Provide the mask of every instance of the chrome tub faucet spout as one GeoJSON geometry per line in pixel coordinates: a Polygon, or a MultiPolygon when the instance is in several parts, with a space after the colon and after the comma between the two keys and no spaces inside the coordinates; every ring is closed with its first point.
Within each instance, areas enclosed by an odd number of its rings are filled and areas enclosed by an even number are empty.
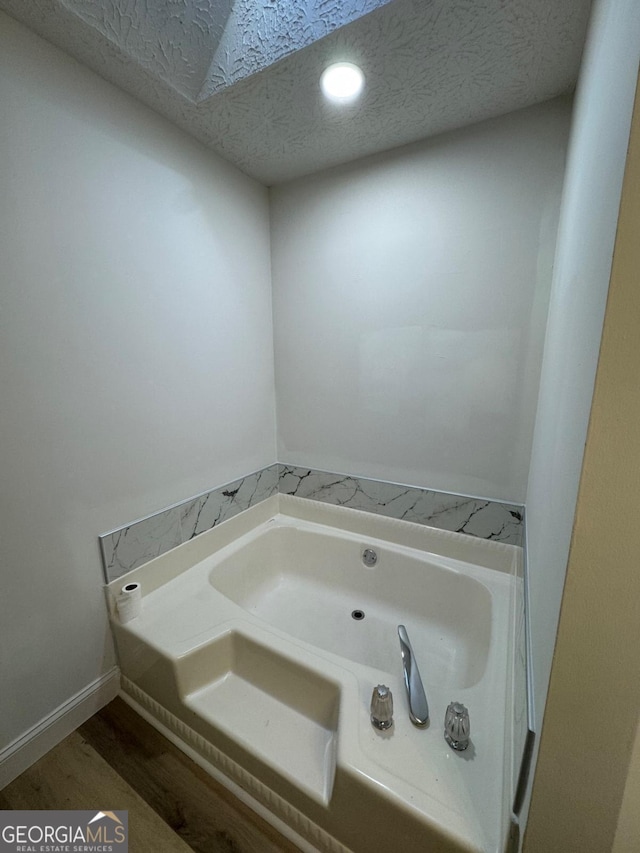
{"type": "Polygon", "coordinates": [[[429,709],[424,689],[407,631],[404,625],[399,625],[398,630],[403,668],[404,678],[409,704],[409,715],[412,722],[417,726],[424,727],[429,723],[429,709]]]}

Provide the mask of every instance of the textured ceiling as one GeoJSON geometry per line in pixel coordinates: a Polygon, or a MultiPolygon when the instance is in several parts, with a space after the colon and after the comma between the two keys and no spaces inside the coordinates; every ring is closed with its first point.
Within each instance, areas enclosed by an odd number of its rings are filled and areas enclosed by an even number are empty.
{"type": "Polygon", "coordinates": [[[591,0],[287,0],[104,0],[0,0],[0,8],[169,119],[261,182],[270,185],[540,102],[572,89],[576,82],[591,0]],[[339,107],[323,101],[317,81],[326,64],[340,59],[354,61],[363,68],[367,80],[364,94],[355,105],[339,107]]]}

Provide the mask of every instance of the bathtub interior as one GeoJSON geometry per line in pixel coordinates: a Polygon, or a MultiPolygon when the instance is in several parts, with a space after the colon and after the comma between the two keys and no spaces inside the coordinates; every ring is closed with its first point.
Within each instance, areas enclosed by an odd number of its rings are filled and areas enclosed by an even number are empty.
{"type": "Polygon", "coordinates": [[[246,769],[265,786],[351,850],[366,850],[374,843],[398,843],[398,826],[404,827],[403,849],[421,851],[430,842],[435,850],[502,851],[508,823],[510,744],[508,707],[513,586],[519,548],[481,541],[472,544],[476,559],[469,563],[469,537],[416,528],[420,526],[349,510],[339,513],[308,501],[272,499],[250,518],[235,519],[237,531],[212,531],[156,560],[126,576],[141,582],[144,594],[142,615],[124,626],[112,619],[124,679],[246,769]],[[407,625],[432,710],[428,729],[419,731],[408,719],[397,636],[398,623],[407,625]],[[472,744],[467,753],[454,754],[441,736],[444,711],[451,700],[465,702],[471,713],[472,744]],[[376,683],[387,683],[395,698],[394,726],[389,734],[376,731],[368,720],[371,692],[376,683]],[[362,549],[373,546],[380,557],[374,568],[363,566],[362,549]],[[363,621],[350,618],[353,608],[366,612],[363,621]]]}
{"type": "Polygon", "coordinates": [[[411,551],[370,537],[364,544],[343,531],[298,529],[281,520],[273,519],[264,531],[216,562],[208,577],[212,587],[259,619],[313,645],[360,664],[385,671],[394,671],[398,658],[397,625],[406,624],[414,647],[428,650],[429,683],[453,687],[470,687],[484,674],[490,646],[492,622],[492,598],[486,586],[466,573],[465,563],[443,557],[428,559],[411,551]],[[369,568],[361,560],[364,548],[376,550],[377,562],[369,568]]]}

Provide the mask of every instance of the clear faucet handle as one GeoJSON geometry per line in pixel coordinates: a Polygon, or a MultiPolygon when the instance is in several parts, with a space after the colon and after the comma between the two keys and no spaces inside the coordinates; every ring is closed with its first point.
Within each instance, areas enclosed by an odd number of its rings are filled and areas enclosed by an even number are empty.
{"type": "Polygon", "coordinates": [[[386,685],[379,684],[373,690],[371,702],[371,723],[378,729],[385,730],[391,727],[393,723],[393,699],[391,691],[386,685]]]}
{"type": "Polygon", "coordinates": [[[467,709],[463,704],[456,702],[451,702],[447,708],[445,716],[444,729],[444,736],[446,741],[452,749],[460,751],[467,749],[470,737],[470,726],[469,713],[467,709]]]}

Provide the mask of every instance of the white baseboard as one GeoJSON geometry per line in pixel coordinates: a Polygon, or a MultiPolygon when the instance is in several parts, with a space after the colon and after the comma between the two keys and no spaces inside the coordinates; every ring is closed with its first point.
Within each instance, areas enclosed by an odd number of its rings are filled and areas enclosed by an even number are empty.
{"type": "Polygon", "coordinates": [[[113,667],[109,672],[94,681],[10,744],[0,752],[0,790],[54,747],[90,717],[118,695],[120,684],[120,672],[118,667],[113,667]]]}

